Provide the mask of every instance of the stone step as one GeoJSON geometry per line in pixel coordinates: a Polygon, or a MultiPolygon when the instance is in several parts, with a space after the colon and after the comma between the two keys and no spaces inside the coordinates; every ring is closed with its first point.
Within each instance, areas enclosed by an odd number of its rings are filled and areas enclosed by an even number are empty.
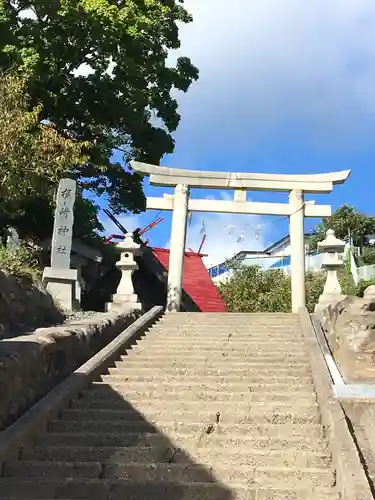
{"type": "Polygon", "coordinates": [[[154,352],[152,345],[144,349],[136,347],[127,351],[128,356],[136,357],[141,356],[145,359],[170,359],[181,360],[186,359],[199,361],[201,359],[219,359],[224,355],[230,359],[241,359],[266,358],[270,361],[277,360],[285,361],[286,359],[307,360],[308,358],[307,352],[298,350],[292,351],[288,350],[284,351],[280,350],[251,350],[238,351],[229,349],[217,349],[213,345],[211,350],[201,351],[197,348],[190,350],[186,350],[178,348],[161,350],[154,352]]]}
{"type": "MultiPolygon", "coordinates": [[[[322,430],[320,426],[309,426],[310,434],[306,431],[306,435],[293,435],[302,428],[288,426],[284,437],[252,436],[237,434],[219,434],[215,432],[208,434],[171,433],[168,437],[158,433],[113,433],[109,431],[94,433],[89,432],[79,433],[75,432],[69,433],[55,433],[49,432],[42,437],[35,448],[67,446],[85,447],[91,449],[94,454],[97,446],[104,450],[122,450],[127,447],[141,446],[146,447],[163,447],[170,446],[185,447],[194,445],[201,448],[218,448],[235,449],[239,447],[245,447],[250,450],[266,450],[281,451],[290,449],[297,451],[328,450],[328,442],[321,438],[322,430]]],[[[266,432],[268,426],[262,426],[266,432]]]]}
{"type": "Polygon", "coordinates": [[[275,333],[264,331],[238,332],[234,331],[228,332],[228,330],[224,331],[203,332],[181,331],[166,332],[165,330],[159,332],[153,331],[148,332],[145,337],[143,337],[137,342],[139,343],[143,340],[148,341],[148,340],[160,343],[187,343],[196,345],[203,344],[208,344],[212,342],[233,343],[243,343],[252,344],[258,342],[268,342],[271,344],[281,343],[287,345],[293,344],[294,341],[298,345],[305,345],[303,336],[300,332],[292,333],[275,333]]]}
{"type": "Polygon", "coordinates": [[[121,356],[121,360],[126,362],[127,366],[138,365],[138,366],[161,368],[165,367],[194,368],[198,369],[204,367],[224,369],[229,372],[234,368],[242,369],[246,368],[265,366],[269,368],[275,364],[284,364],[284,366],[293,365],[300,367],[306,366],[310,367],[309,361],[306,355],[300,359],[296,356],[292,357],[281,355],[250,357],[241,356],[236,358],[232,356],[228,356],[224,355],[211,359],[207,357],[190,357],[184,356],[180,357],[172,356],[163,356],[155,358],[151,354],[148,357],[135,354],[131,356],[121,356]]]}
{"type": "Polygon", "coordinates": [[[180,317],[179,318],[165,317],[154,323],[153,326],[160,325],[186,326],[191,325],[216,325],[220,326],[225,325],[242,325],[247,326],[255,324],[275,324],[279,325],[283,324],[298,325],[300,324],[298,316],[280,316],[276,315],[273,317],[269,317],[265,315],[259,315],[257,316],[244,314],[241,318],[241,313],[236,313],[231,316],[227,313],[223,316],[213,314],[209,317],[204,318],[203,316],[194,318],[180,317]]]}
{"type": "Polygon", "coordinates": [[[210,312],[190,311],[185,312],[170,312],[172,313],[166,312],[158,319],[178,317],[184,318],[199,318],[197,319],[214,317],[218,318],[245,317],[259,317],[263,318],[274,317],[278,317],[280,316],[285,317],[298,318],[297,313],[287,312],[266,312],[268,313],[260,312],[239,312],[241,313],[233,312],[210,312]]]}
{"type": "Polygon", "coordinates": [[[125,480],[108,481],[92,479],[56,480],[45,479],[37,483],[34,479],[25,480],[13,479],[0,479],[0,500],[50,500],[54,499],[65,500],[189,500],[308,500],[338,500],[335,489],[316,487],[309,485],[302,485],[292,489],[284,486],[266,487],[262,485],[260,487],[232,485],[228,487],[217,483],[191,483],[157,481],[142,483],[131,483],[125,480]]]}
{"type": "Polygon", "coordinates": [[[251,337],[256,336],[260,338],[272,339],[277,338],[287,339],[291,340],[295,338],[299,340],[303,338],[300,327],[286,326],[281,327],[266,325],[261,325],[250,327],[234,327],[226,325],[204,325],[200,326],[172,327],[165,326],[152,328],[145,336],[159,337],[164,338],[185,336],[190,337],[196,337],[202,340],[212,337],[216,338],[220,335],[227,339],[229,335],[234,337],[251,337]]]}
{"type": "Polygon", "coordinates": [[[282,424],[287,422],[302,423],[308,422],[319,423],[320,419],[317,405],[311,404],[305,405],[287,406],[274,404],[252,406],[251,410],[245,406],[235,406],[226,412],[224,404],[218,405],[208,404],[204,406],[199,404],[192,406],[185,404],[166,406],[159,402],[156,406],[145,405],[141,402],[131,409],[83,409],[73,408],[61,411],[61,420],[69,420],[73,421],[86,420],[107,421],[111,420],[116,421],[136,422],[141,423],[146,420],[150,422],[173,421],[215,423],[218,418],[221,424],[250,424],[267,423],[282,424]]]}
{"type": "Polygon", "coordinates": [[[300,330],[299,322],[289,321],[282,321],[278,320],[274,321],[261,321],[227,321],[217,322],[213,321],[209,322],[194,322],[166,323],[155,324],[152,329],[160,329],[177,330],[200,329],[203,331],[206,327],[211,330],[216,327],[220,330],[227,328],[227,330],[242,330],[265,329],[267,328],[277,330],[287,330],[292,329],[297,331],[300,330]]]}
{"type": "MultiPolygon", "coordinates": [[[[90,406],[73,403],[71,408],[61,412],[63,416],[65,412],[80,411],[87,411],[88,416],[92,412],[104,410],[126,411],[135,415],[128,420],[137,419],[136,414],[139,412],[147,413],[148,418],[151,414],[156,415],[169,414],[176,417],[180,414],[184,413],[187,418],[189,414],[198,414],[200,418],[215,415],[219,412],[223,419],[229,419],[231,422],[239,416],[261,413],[268,414],[291,412],[295,413],[318,412],[319,408],[317,403],[307,400],[302,400],[293,405],[290,401],[263,401],[257,402],[244,400],[232,401],[229,409],[226,404],[226,400],[218,401],[209,401],[194,400],[190,401],[178,400],[162,400],[158,398],[148,399],[132,400],[126,399],[120,400],[118,404],[112,405],[105,399],[97,399],[96,401],[108,403],[97,406],[90,405],[90,406]]],[[[94,397],[88,402],[93,403],[94,397]]]]}
{"type": "Polygon", "coordinates": [[[167,331],[163,329],[158,330],[154,329],[150,330],[143,338],[163,342],[181,342],[181,341],[198,343],[202,342],[207,343],[211,341],[234,342],[256,342],[254,341],[276,343],[278,340],[289,344],[295,341],[304,345],[304,338],[300,331],[293,332],[289,332],[261,329],[245,331],[241,330],[221,329],[216,328],[208,331],[180,330],[167,331]]]}
{"type": "MultiPolygon", "coordinates": [[[[126,397],[126,390],[117,389],[115,393],[110,393],[106,390],[102,391],[98,390],[85,392],[82,398],[74,400],[71,404],[73,408],[123,408],[128,403],[126,397]]],[[[298,400],[301,404],[312,403],[316,403],[316,394],[309,392],[298,392],[272,393],[261,393],[251,393],[247,396],[246,400],[237,402],[237,405],[243,403],[249,408],[254,403],[268,404],[275,401],[279,404],[287,404],[294,400],[298,400]]],[[[142,400],[143,404],[149,403],[155,405],[155,397],[148,400],[142,400]]],[[[162,404],[166,406],[173,404],[173,400],[163,400],[162,404]]],[[[210,400],[209,404],[223,404],[220,402],[211,402],[210,400]]],[[[195,403],[191,401],[187,404],[202,404],[201,402],[195,403]]]]}
{"type": "MultiPolygon", "coordinates": [[[[194,390],[194,391],[183,389],[179,391],[160,386],[158,390],[158,396],[163,395],[163,399],[167,400],[175,398],[178,399],[184,398],[189,399],[204,399],[214,401],[227,400],[229,401],[242,400],[247,397],[250,393],[263,392],[275,393],[294,392],[313,392],[313,388],[311,382],[296,384],[288,384],[282,380],[279,382],[250,383],[246,390],[236,390],[235,394],[228,390],[224,390],[219,387],[212,390],[194,390]]],[[[100,390],[106,390],[110,393],[118,389],[126,390],[127,399],[132,398],[139,400],[141,397],[146,399],[155,397],[155,390],[151,387],[145,385],[141,387],[133,389],[130,383],[112,380],[108,383],[99,381],[92,384],[91,386],[94,390],[98,387],[105,387],[100,390]]]]}
{"type": "MultiPolygon", "coordinates": [[[[211,413],[219,413],[224,415],[225,405],[225,401],[190,401],[184,402],[183,400],[173,403],[172,400],[163,401],[152,399],[144,399],[137,401],[130,402],[125,399],[115,401],[108,398],[93,398],[84,398],[76,401],[71,405],[71,409],[78,410],[116,410],[149,412],[159,412],[163,409],[172,414],[181,413],[182,411],[193,412],[200,409],[200,415],[211,413]]],[[[231,407],[235,412],[249,413],[255,410],[260,411],[260,409],[269,411],[288,410],[292,407],[287,401],[269,400],[267,401],[235,401],[231,402],[231,407]]],[[[306,398],[302,400],[293,408],[299,411],[306,411],[307,408],[313,409],[314,400],[306,398]]]]}
{"type": "Polygon", "coordinates": [[[267,317],[262,315],[256,316],[249,315],[241,317],[237,314],[231,317],[226,314],[225,316],[219,316],[211,315],[210,317],[190,318],[164,318],[154,325],[177,326],[183,327],[190,326],[210,326],[214,325],[221,326],[225,325],[229,326],[232,325],[248,327],[254,325],[275,325],[279,326],[288,325],[299,326],[299,321],[298,317],[282,316],[267,317]]]}
{"type": "Polygon", "coordinates": [[[127,350],[128,354],[134,352],[138,354],[142,353],[151,354],[154,356],[161,356],[167,353],[172,354],[177,353],[180,355],[188,355],[211,356],[220,355],[224,352],[233,355],[253,356],[254,355],[268,355],[271,353],[290,355],[306,355],[306,350],[304,346],[293,345],[295,346],[272,345],[265,343],[261,345],[258,343],[250,344],[247,346],[242,343],[235,345],[229,342],[225,343],[213,342],[206,345],[201,345],[198,343],[194,345],[184,344],[186,345],[172,344],[161,344],[146,340],[140,345],[135,345],[130,349],[127,350]]]}
{"type": "Polygon", "coordinates": [[[272,337],[265,334],[258,335],[254,334],[244,334],[240,335],[233,332],[229,338],[228,333],[207,335],[203,336],[199,334],[195,335],[190,335],[187,333],[179,335],[150,332],[146,337],[141,338],[138,342],[134,342],[134,345],[140,345],[143,343],[149,343],[166,346],[173,345],[179,345],[210,346],[214,344],[232,345],[239,346],[243,345],[249,347],[261,343],[270,345],[272,349],[276,349],[287,346],[301,346],[305,347],[304,339],[299,336],[292,336],[286,337],[282,335],[272,337]]]}
{"type": "Polygon", "coordinates": [[[303,336],[300,328],[293,328],[283,329],[268,327],[246,328],[231,328],[226,326],[222,327],[218,326],[213,328],[203,326],[199,328],[169,328],[165,327],[159,328],[153,328],[145,334],[146,338],[151,337],[155,339],[167,340],[172,339],[180,340],[185,338],[188,339],[193,338],[200,341],[205,342],[209,340],[218,338],[234,340],[251,339],[256,338],[260,340],[267,340],[274,341],[279,338],[289,342],[296,340],[303,342],[303,336]]]}
{"type": "Polygon", "coordinates": [[[196,320],[201,320],[205,318],[220,318],[218,319],[227,318],[263,318],[282,317],[286,317],[298,319],[297,313],[287,312],[229,312],[224,311],[222,312],[211,312],[189,311],[184,312],[166,312],[160,316],[159,320],[178,318],[182,319],[187,318],[191,321],[196,320]]]}
{"type": "Polygon", "coordinates": [[[181,328],[195,326],[217,326],[222,328],[223,326],[232,327],[241,327],[248,328],[257,325],[271,325],[281,326],[288,325],[296,327],[297,325],[299,328],[300,323],[298,318],[274,317],[275,318],[260,317],[244,317],[234,316],[230,319],[228,316],[224,317],[217,316],[217,317],[212,316],[209,318],[202,318],[194,320],[183,318],[166,318],[153,324],[153,327],[161,326],[164,327],[179,327],[181,328]]]}
{"type": "Polygon", "coordinates": [[[218,339],[213,339],[207,342],[192,342],[185,339],[181,342],[168,340],[167,342],[160,342],[160,340],[154,340],[151,338],[147,338],[141,340],[138,344],[134,344],[129,350],[141,352],[151,349],[152,353],[157,352],[183,351],[189,353],[192,351],[205,353],[208,351],[221,351],[224,349],[241,354],[249,351],[253,351],[261,353],[265,352],[290,353],[306,353],[305,345],[301,342],[294,342],[286,343],[280,339],[275,342],[252,340],[247,339],[243,341],[236,340],[235,342],[218,339]]]}
{"type": "Polygon", "coordinates": [[[165,376],[172,377],[180,376],[201,377],[206,379],[215,378],[226,378],[227,380],[243,378],[261,375],[273,377],[274,376],[279,379],[285,376],[303,376],[307,375],[311,376],[311,369],[308,364],[298,365],[272,364],[260,365],[262,364],[241,366],[240,368],[234,366],[230,371],[214,369],[208,370],[204,367],[195,369],[194,367],[189,368],[174,366],[165,366],[157,370],[153,367],[133,366],[129,366],[126,359],[123,361],[114,362],[115,367],[108,369],[118,369],[126,373],[129,380],[136,379],[141,379],[148,380],[150,377],[153,378],[165,376]]]}
{"type": "Polygon", "coordinates": [[[266,322],[262,321],[242,322],[229,322],[225,321],[220,323],[215,322],[191,323],[186,323],[182,322],[178,323],[162,323],[156,324],[150,329],[158,331],[164,330],[169,331],[202,331],[202,333],[216,329],[219,331],[252,331],[257,330],[261,331],[263,330],[293,332],[300,332],[301,328],[298,322],[286,322],[278,321],[266,322]]]}
{"type": "MultiPolygon", "coordinates": [[[[193,390],[200,387],[203,389],[233,391],[247,391],[252,383],[274,383],[279,381],[279,377],[266,377],[260,375],[245,379],[232,381],[225,378],[225,377],[208,380],[205,377],[202,381],[194,380],[185,380],[189,377],[176,377],[172,379],[168,377],[163,378],[159,377],[153,380],[145,381],[127,380],[126,369],[110,369],[111,373],[107,375],[102,375],[101,380],[109,384],[113,382],[117,384],[121,383],[132,390],[138,390],[145,387],[148,389],[155,388],[155,390],[160,390],[167,391],[172,390],[176,391],[189,390],[193,390]]],[[[282,380],[284,384],[297,385],[309,384],[313,388],[313,382],[311,377],[292,376],[284,376],[282,380]]]]}
{"type": "Polygon", "coordinates": [[[224,333],[220,335],[217,333],[209,337],[198,335],[192,338],[188,335],[184,336],[178,336],[163,334],[156,334],[151,332],[144,337],[136,341],[135,346],[146,343],[163,346],[175,345],[182,346],[209,347],[213,344],[219,344],[250,347],[257,345],[264,347],[270,345],[273,349],[298,346],[303,347],[305,346],[303,338],[296,338],[294,337],[286,338],[282,336],[277,337],[267,336],[266,334],[258,335],[254,335],[250,334],[239,336],[235,333],[224,333]]]}
{"type": "Polygon", "coordinates": [[[56,433],[66,432],[71,433],[78,432],[76,433],[96,432],[101,433],[110,431],[114,433],[126,432],[131,433],[163,433],[169,435],[177,434],[196,433],[203,436],[208,433],[217,435],[230,436],[239,434],[254,437],[264,436],[284,438],[289,435],[302,436],[309,436],[316,435],[323,437],[324,433],[318,418],[300,419],[292,419],[286,420],[281,424],[265,422],[257,424],[222,424],[210,426],[196,418],[196,422],[187,420],[178,421],[175,419],[168,421],[158,423],[157,426],[150,422],[145,421],[103,420],[89,420],[85,419],[75,420],[51,420],[48,425],[48,430],[56,433]]]}
{"type": "Polygon", "coordinates": [[[255,320],[268,320],[284,318],[293,321],[298,321],[298,316],[296,313],[284,312],[274,312],[270,313],[258,312],[254,312],[250,313],[246,312],[194,312],[166,313],[158,319],[161,321],[170,321],[177,320],[180,324],[185,321],[194,322],[202,321],[206,322],[207,321],[227,322],[233,320],[237,321],[240,320],[246,321],[255,320]]]}
{"type": "Polygon", "coordinates": [[[159,463],[167,463],[191,465],[193,463],[209,467],[214,464],[227,467],[232,465],[254,467],[276,467],[281,466],[291,468],[329,468],[331,464],[330,454],[322,450],[305,451],[289,449],[282,450],[254,449],[243,446],[225,449],[216,447],[197,448],[197,443],[187,443],[184,448],[169,446],[142,447],[138,446],[123,448],[102,448],[71,446],[42,447],[38,446],[31,450],[23,452],[21,461],[5,465],[3,471],[4,477],[22,477],[26,470],[27,477],[37,477],[43,475],[43,463],[68,462],[116,464],[122,465],[130,463],[146,464],[159,463]],[[24,462],[31,462],[35,464],[35,470],[29,471],[29,466],[23,467],[24,462]]]}
{"type": "MultiPolygon", "coordinates": [[[[159,481],[155,482],[132,483],[122,480],[109,481],[94,479],[44,479],[38,483],[33,479],[21,479],[9,478],[0,480],[0,500],[48,500],[52,499],[67,500],[161,500],[196,500],[202,498],[206,500],[232,500],[231,489],[214,483],[200,483],[196,484],[159,481]]],[[[232,495],[234,500],[249,500],[247,488],[241,488],[236,496],[232,495]]]]}
{"type": "MultiPolygon", "coordinates": [[[[249,484],[260,486],[286,486],[291,489],[303,485],[319,486],[328,488],[334,486],[335,476],[332,470],[325,468],[254,467],[252,468],[246,465],[237,465],[233,468],[225,465],[212,466],[208,468],[195,464],[177,464],[173,463],[147,464],[130,463],[126,464],[85,462],[61,463],[39,462],[22,462],[13,466],[13,476],[23,479],[30,478],[42,478],[46,476],[51,479],[85,478],[114,480],[120,478],[137,482],[162,481],[204,482],[214,483],[218,480],[225,483],[232,482],[245,485],[249,484]]],[[[8,466],[8,473],[12,471],[12,466],[8,466]]]]}

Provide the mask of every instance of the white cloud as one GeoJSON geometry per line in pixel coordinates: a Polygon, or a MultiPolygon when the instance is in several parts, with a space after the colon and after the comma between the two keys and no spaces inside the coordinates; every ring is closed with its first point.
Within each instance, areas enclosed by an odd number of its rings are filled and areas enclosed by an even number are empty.
{"type": "MultiPolygon", "coordinates": [[[[194,251],[198,251],[204,233],[206,237],[201,253],[209,255],[203,259],[206,266],[209,267],[219,264],[232,257],[241,250],[262,250],[264,247],[264,234],[262,234],[262,225],[260,216],[231,214],[209,214],[193,213],[191,223],[188,227],[186,250],[190,248],[194,251]]],[[[233,199],[233,194],[224,191],[219,193],[221,199],[228,200],[233,199]]],[[[205,199],[213,199],[210,196],[205,199]]]]}
{"type": "Polygon", "coordinates": [[[198,251],[202,238],[201,229],[203,219],[206,223],[206,239],[202,249],[202,253],[209,255],[203,259],[207,267],[219,264],[232,257],[241,250],[262,250],[264,247],[262,236],[256,237],[256,231],[255,227],[259,224],[259,217],[227,214],[222,214],[210,216],[197,214],[188,230],[186,250],[190,248],[194,251],[198,251]]]}
{"type": "MultiPolygon", "coordinates": [[[[71,74],[76,78],[80,76],[87,77],[96,72],[88,62],[82,63],[76,68],[71,71],[71,74]]],[[[111,56],[108,60],[108,65],[106,69],[103,74],[108,74],[111,78],[115,77],[113,72],[117,64],[114,62],[111,56]]],[[[86,54],[86,59],[90,60],[94,58],[94,56],[90,54],[86,54]]]]}
{"type": "Polygon", "coordinates": [[[24,9],[19,12],[18,15],[20,19],[28,19],[37,20],[37,16],[33,8],[26,8],[28,9],[24,9]]]}
{"type": "Polygon", "coordinates": [[[177,138],[184,136],[189,128],[190,139],[202,144],[215,130],[215,144],[226,144],[235,136],[256,140],[276,127],[291,126],[298,131],[303,130],[328,144],[333,140],[346,138],[363,140],[373,138],[368,122],[375,123],[375,2],[371,0],[233,0],[229,4],[224,0],[185,0],[186,8],[194,15],[194,23],[181,27],[182,48],[179,53],[190,56],[200,70],[200,80],[184,95],[179,96],[182,119],[177,138]]]}
{"type": "Polygon", "coordinates": [[[71,71],[71,74],[76,78],[80,76],[86,77],[94,73],[95,73],[95,71],[90,64],[89,64],[85,62],[81,64],[76,68],[71,71]]]}
{"type": "MultiPolygon", "coordinates": [[[[116,218],[125,229],[130,232],[144,225],[141,219],[142,215],[136,215],[130,214],[126,215],[116,216],[116,218]]],[[[122,234],[121,230],[102,212],[99,217],[100,221],[104,227],[104,234],[109,235],[114,234],[118,234],[118,235],[122,234]]]]}
{"type": "MultiPolygon", "coordinates": [[[[343,146],[351,146],[354,140],[371,140],[375,121],[375,2],[370,0],[233,0],[229,3],[225,0],[185,0],[185,6],[193,15],[194,23],[181,26],[182,48],[170,57],[189,55],[200,70],[200,81],[192,86],[188,93],[179,95],[182,118],[181,125],[176,135],[179,149],[179,138],[188,135],[191,141],[195,141],[198,156],[200,146],[209,141],[221,148],[236,136],[242,141],[255,141],[275,128],[290,126],[299,131],[304,130],[315,138],[328,144],[338,139],[343,146]],[[215,139],[208,137],[214,130],[215,139]]],[[[87,76],[92,70],[87,62],[73,73],[87,76]]],[[[35,12],[29,8],[21,11],[20,18],[35,18],[35,12]]],[[[109,61],[108,74],[113,71],[113,62],[109,61]]]]}

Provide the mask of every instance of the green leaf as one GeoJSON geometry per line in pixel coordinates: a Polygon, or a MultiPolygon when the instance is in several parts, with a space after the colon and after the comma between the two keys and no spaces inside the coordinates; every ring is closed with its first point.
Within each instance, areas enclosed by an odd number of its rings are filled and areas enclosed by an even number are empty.
{"type": "Polygon", "coordinates": [[[174,143],[171,135],[180,121],[174,90],[187,91],[193,81],[198,78],[198,71],[187,57],[178,58],[175,67],[167,64],[168,50],[180,48],[178,24],[191,22],[191,17],[183,7],[183,2],[178,0],[121,0],[49,0],[24,0],[17,2],[0,0],[0,69],[19,68],[27,77],[26,83],[32,107],[42,104],[40,119],[46,119],[53,123],[58,133],[76,141],[88,142],[91,146],[87,151],[88,159],[86,163],[75,162],[70,166],[72,175],[82,183],[86,181],[88,170],[92,183],[87,185],[97,195],[106,196],[115,212],[144,210],[145,202],[140,178],[130,171],[120,172],[120,166],[111,166],[112,149],[118,147],[125,163],[137,159],[158,164],[163,155],[173,151],[174,143]],[[37,19],[33,20],[18,17],[18,9],[32,9],[37,19]],[[76,75],[82,64],[89,65],[92,71],[88,76],[76,75]],[[156,126],[151,117],[157,117],[162,122],[156,126]],[[113,67],[112,75],[107,73],[110,61],[113,67]],[[99,181],[100,188],[95,187],[95,180],[99,181]]]}
{"type": "Polygon", "coordinates": [[[322,223],[316,226],[311,241],[312,248],[316,248],[318,242],[324,239],[328,229],[333,229],[337,238],[344,239],[350,236],[352,238],[354,246],[366,246],[368,243],[367,236],[375,233],[375,217],[366,215],[358,211],[356,211],[354,207],[344,204],[335,211],[330,218],[323,219],[322,223]]]}
{"type": "MultiPolygon", "coordinates": [[[[263,269],[259,266],[244,266],[238,263],[228,263],[228,266],[233,272],[229,279],[219,284],[218,289],[230,312],[291,312],[291,278],[281,270],[277,269],[263,269]]],[[[324,273],[307,273],[305,281],[306,283],[306,304],[309,311],[312,312],[323,290],[326,278],[324,273]]]]}

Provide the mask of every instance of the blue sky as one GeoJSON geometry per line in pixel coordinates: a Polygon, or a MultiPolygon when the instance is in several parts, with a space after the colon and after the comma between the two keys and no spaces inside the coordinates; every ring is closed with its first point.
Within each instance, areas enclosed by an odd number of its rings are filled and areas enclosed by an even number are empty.
{"type": "MultiPolygon", "coordinates": [[[[181,50],[170,56],[188,55],[200,70],[200,79],[187,93],[178,95],[182,121],[174,136],[176,143],[175,153],[164,158],[161,164],[173,167],[210,170],[279,173],[311,173],[350,169],[353,173],[345,185],[336,187],[332,194],[315,196],[316,203],[331,203],[334,209],[346,201],[365,212],[374,214],[375,104],[375,1],[368,0],[233,0],[229,3],[223,0],[185,0],[186,7],[194,17],[194,23],[181,28],[181,50]]],[[[259,249],[277,240],[288,232],[287,220],[254,216],[230,216],[210,214],[195,214],[189,227],[187,247],[198,250],[202,220],[206,220],[207,238],[203,251],[209,254],[206,264],[214,264],[241,249],[259,249]]],[[[165,221],[148,233],[153,246],[169,246],[170,214],[164,213],[165,221]]],[[[125,216],[119,218],[128,229],[145,225],[153,219],[155,212],[148,212],[137,217],[125,216]]],[[[252,193],[248,196],[255,201],[287,201],[287,194],[252,193]]],[[[151,187],[145,182],[145,195],[160,196],[169,189],[151,187]]],[[[107,232],[116,232],[112,224],[103,218],[107,232]]],[[[318,221],[306,220],[306,230],[311,229],[318,221]]],[[[201,198],[211,194],[202,189],[201,198]]],[[[226,196],[219,192],[216,197],[226,196]]]]}

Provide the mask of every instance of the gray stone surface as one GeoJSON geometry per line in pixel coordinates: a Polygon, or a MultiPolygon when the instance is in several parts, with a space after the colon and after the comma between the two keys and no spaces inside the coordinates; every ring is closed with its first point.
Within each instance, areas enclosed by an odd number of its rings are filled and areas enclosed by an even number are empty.
{"type": "Polygon", "coordinates": [[[319,320],[325,332],[326,332],[327,340],[333,353],[336,347],[337,339],[336,325],[338,317],[345,311],[352,302],[356,300],[356,298],[351,296],[346,296],[343,300],[328,305],[324,308],[315,312],[315,315],[319,320]]]}
{"type": "Polygon", "coordinates": [[[95,317],[99,315],[103,314],[97,311],[74,311],[72,312],[67,312],[66,314],[66,318],[65,323],[68,324],[84,320],[95,319],[95,317]]]}
{"type": "Polygon", "coordinates": [[[339,498],[343,500],[373,500],[372,492],[355,443],[348,427],[345,414],[341,405],[334,397],[329,372],[313,330],[307,310],[301,310],[299,316],[306,347],[310,360],[313,380],[321,415],[321,422],[325,430],[325,435],[329,442],[333,466],[336,470],[336,486],[339,493],[339,498]]]}
{"type": "Polygon", "coordinates": [[[63,308],[67,310],[79,310],[80,306],[76,294],[78,277],[78,273],[76,269],[45,267],[43,274],[43,283],[46,287],[47,290],[58,304],[63,308]]]}
{"type": "Polygon", "coordinates": [[[65,309],[72,310],[77,310],[80,306],[76,296],[76,285],[78,278],[77,270],[70,269],[74,216],[74,207],[76,192],[76,182],[71,179],[62,179],[59,184],[57,194],[51,252],[51,266],[44,269],[43,276],[43,282],[49,292],[65,309]]]}
{"type": "MultiPolygon", "coordinates": [[[[20,460],[4,460],[3,473],[0,482],[0,497],[14,500],[22,498],[64,498],[117,499],[198,500],[303,499],[336,500],[335,476],[311,381],[306,381],[303,388],[279,376],[271,389],[269,385],[222,381],[218,377],[207,384],[206,379],[213,371],[210,365],[221,366],[225,377],[230,376],[229,358],[242,360],[245,376],[249,368],[256,367],[263,374],[263,368],[285,369],[285,361],[276,362],[280,354],[274,348],[276,338],[283,357],[290,356],[290,348],[281,341],[286,338],[293,342],[293,352],[305,357],[294,361],[289,373],[296,380],[300,368],[309,369],[297,316],[289,315],[282,320],[268,314],[261,324],[254,321],[252,315],[223,316],[201,313],[195,315],[173,313],[162,317],[145,335],[132,336],[125,332],[115,339],[110,352],[124,355],[110,365],[91,359],[85,366],[97,367],[95,382],[81,387],[79,391],[65,399],[65,405],[59,404],[59,411],[44,420],[49,422],[48,428],[38,440],[34,435],[31,448],[23,445],[20,460]],[[200,341],[188,342],[192,329],[212,347],[202,359],[200,341]],[[152,379],[145,377],[149,372],[146,366],[154,354],[160,361],[152,366],[152,379]],[[171,381],[165,370],[182,369],[171,381]],[[191,369],[201,367],[204,371],[199,380],[191,369]],[[250,341],[254,356],[249,360],[246,347],[250,341]],[[133,371],[136,367],[143,380],[134,380],[133,371]],[[50,443],[56,435],[62,446],[50,443]],[[156,440],[153,444],[149,441],[151,434],[156,440]],[[114,371],[105,375],[112,366],[114,371]]],[[[342,496],[343,500],[368,500],[367,496],[342,496]]],[[[79,373],[86,379],[88,371],[81,366],[79,373]]],[[[83,378],[72,377],[72,386],[83,378]]]]}
{"type": "Polygon", "coordinates": [[[0,429],[4,428],[12,422],[59,382],[111,341],[140,315],[139,311],[133,312],[126,311],[119,313],[97,313],[93,318],[72,319],[71,323],[47,328],[38,328],[33,334],[0,340],[0,429]]]}
{"type": "Polygon", "coordinates": [[[326,333],[331,350],[344,379],[347,383],[354,382],[375,382],[375,365],[374,361],[375,349],[375,287],[369,287],[365,292],[363,298],[352,297],[348,297],[334,305],[330,305],[324,310],[320,312],[319,318],[326,333]]]}
{"type": "Polygon", "coordinates": [[[32,283],[30,279],[24,278],[20,280],[0,270],[0,340],[4,338],[13,337],[21,333],[32,331],[36,328],[64,322],[64,315],[56,306],[53,301],[51,296],[44,290],[42,286],[32,283]]]}
{"type": "Polygon", "coordinates": [[[62,179],[59,184],[57,195],[52,242],[51,259],[51,268],[57,268],[66,269],[70,268],[70,257],[72,242],[72,236],[74,217],[74,208],[76,189],[76,181],[69,179],[62,179]]]}

